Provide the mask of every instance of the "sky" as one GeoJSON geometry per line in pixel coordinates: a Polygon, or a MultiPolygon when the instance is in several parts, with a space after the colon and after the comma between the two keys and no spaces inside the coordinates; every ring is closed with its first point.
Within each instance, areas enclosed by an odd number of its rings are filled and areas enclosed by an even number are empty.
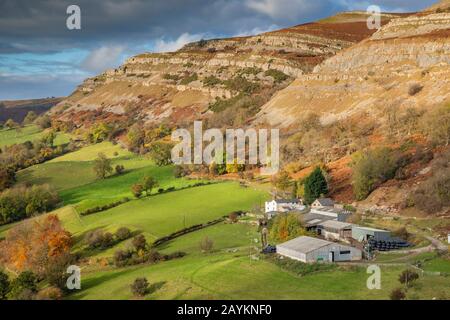
{"type": "Polygon", "coordinates": [[[129,0],[0,0],[0,100],[26,99],[68,95],[86,78],[100,73],[107,69],[119,66],[126,58],[144,52],[161,52],[177,50],[187,43],[204,39],[256,34],[312,21],[332,15],[338,12],[353,10],[365,10],[371,5],[379,5],[384,12],[410,12],[420,10],[433,4],[437,0],[372,0],[366,1],[336,0],[129,0]],[[66,23],[68,18],[67,9],[72,4],[77,4],[81,11],[81,29],[68,30],[66,23]]]}

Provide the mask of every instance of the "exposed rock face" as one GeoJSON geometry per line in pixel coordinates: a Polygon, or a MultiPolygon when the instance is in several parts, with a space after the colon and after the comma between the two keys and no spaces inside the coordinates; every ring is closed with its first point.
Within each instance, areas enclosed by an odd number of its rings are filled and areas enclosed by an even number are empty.
{"type": "Polygon", "coordinates": [[[282,127],[296,126],[305,112],[311,111],[319,114],[323,123],[328,123],[357,114],[367,116],[380,117],[385,107],[405,108],[410,107],[429,108],[448,100],[450,96],[450,13],[420,14],[393,20],[378,31],[371,38],[340,52],[316,67],[312,73],[298,77],[290,86],[280,92],[268,103],[263,108],[258,117],[258,121],[282,127]],[[409,87],[414,86],[421,86],[421,91],[416,94],[409,94],[409,87]]]}
{"type": "MultiPolygon", "coordinates": [[[[61,112],[60,119],[74,121],[78,112],[97,111],[110,112],[116,114],[127,114],[130,109],[137,110],[139,119],[149,122],[156,122],[166,119],[177,122],[190,120],[208,116],[212,112],[207,108],[217,99],[229,99],[237,95],[238,91],[226,85],[226,81],[240,75],[249,81],[264,87],[272,87],[276,79],[264,73],[269,70],[281,72],[292,78],[296,78],[312,71],[316,65],[340,51],[372,35],[374,31],[365,28],[367,16],[364,12],[341,14],[325,20],[250,37],[245,37],[204,41],[189,44],[177,52],[160,54],[146,53],[130,58],[118,69],[108,71],[96,77],[88,79],[69,97],[54,109],[61,112]]],[[[384,24],[399,15],[383,15],[384,24]]]]}

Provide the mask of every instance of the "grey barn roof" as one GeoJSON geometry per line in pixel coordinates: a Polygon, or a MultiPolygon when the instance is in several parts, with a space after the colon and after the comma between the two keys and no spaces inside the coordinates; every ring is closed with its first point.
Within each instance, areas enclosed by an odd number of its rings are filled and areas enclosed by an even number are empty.
{"type": "Polygon", "coordinates": [[[353,224],[349,223],[341,222],[333,220],[327,220],[329,221],[325,221],[319,225],[323,226],[325,228],[331,228],[339,230],[345,229],[353,226],[353,224]]]}
{"type": "Polygon", "coordinates": [[[330,207],[334,206],[334,201],[330,198],[319,198],[315,201],[317,201],[321,204],[319,205],[326,206],[330,206],[330,207]]]}
{"type": "Polygon", "coordinates": [[[334,243],[324,240],[310,237],[306,236],[302,236],[286,242],[279,245],[277,246],[281,247],[299,252],[304,253],[308,253],[315,250],[319,249],[328,245],[329,245],[334,243]]]}

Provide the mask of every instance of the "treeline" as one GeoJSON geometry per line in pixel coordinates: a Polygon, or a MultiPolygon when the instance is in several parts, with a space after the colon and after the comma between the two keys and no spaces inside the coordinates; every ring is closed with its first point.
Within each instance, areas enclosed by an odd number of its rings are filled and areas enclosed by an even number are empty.
{"type": "Polygon", "coordinates": [[[29,217],[55,209],[60,200],[58,194],[49,185],[35,185],[31,187],[22,186],[8,189],[0,193],[0,225],[22,220],[29,217]]]}

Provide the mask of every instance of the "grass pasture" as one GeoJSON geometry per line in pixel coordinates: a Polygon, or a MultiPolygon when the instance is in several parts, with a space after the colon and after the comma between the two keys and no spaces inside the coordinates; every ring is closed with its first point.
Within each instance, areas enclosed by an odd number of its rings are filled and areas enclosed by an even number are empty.
{"type": "MultiPolygon", "coordinates": [[[[43,135],[45,131],[44,131],[35,125],[29,125],[20,129],[19,131],[15,129],[4,129],[0,130],[0,147],[9,146],[15,144],[23,143],[27,141],[31,141],[32,142],[40,139],[43,135]]],[[[59,145],[69,142],[69,138],[66,134],[62,133],[58,133],[55,139],[54,144],[59,145]]]]}

